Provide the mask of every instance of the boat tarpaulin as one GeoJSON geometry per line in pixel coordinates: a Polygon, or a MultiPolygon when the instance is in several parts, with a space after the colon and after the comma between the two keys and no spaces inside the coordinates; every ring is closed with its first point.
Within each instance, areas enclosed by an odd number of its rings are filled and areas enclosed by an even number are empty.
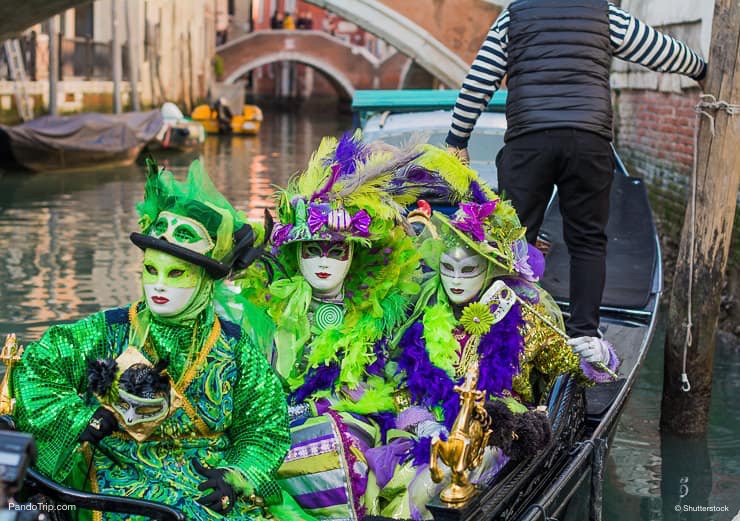
{"type": "Polygon", "coordinates": [[[0,126],[0,139],[6,139],[16,162],[29,169],[39,171],[96,166],[106,163],[123,164],[134,160],[143,146],[153,140],[164,124],[163,119],[159,110],[144,112],[132,112],[118,115],[95,113],[87,113],[70,116],[43,116],[17,126],[0,126]]]}

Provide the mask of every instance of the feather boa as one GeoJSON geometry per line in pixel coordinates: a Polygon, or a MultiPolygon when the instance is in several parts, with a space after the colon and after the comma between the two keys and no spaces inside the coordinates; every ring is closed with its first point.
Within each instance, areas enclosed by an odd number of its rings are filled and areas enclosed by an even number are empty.
{"type": "MultiPolygon", "coordinates": [[[[453,374],[433,363],[434,353],[444,348],[449,352],[456,353],[449,345],[435,345],[434,339],[445,338],[445,332],[436,328],[448,326],[449,320],[434,325],[425,321],[412,324],[401,338],[398,368],[414,402],[429,407],[441,407],[444,415],[444,425],[450,428],[459,411],[459,397],[454,391],[454,386],[461,383],[462,379],[455,380],[453,374]]],[[[519,359],[524,350],[524,340],[519,329],[524,325],[519,304],[515,304],[506,316],[481,337],[477,352],[480,360],[479,387],[485,390],[488,397],[499,396],[506,390],[511,390],[513,377],[520,372],[519,359]]],[[[452,311],[448,308],[448,312],[451,317],[452,311]]]]}
{"type": "MultiPolygon", "coordinates": [[[[384,373],[384,366],[387,355],[387,340],[405,321],[413,299],[420,292],[420,257],[411,240],[400,227],[392,227],[386,233],[383,239],[375,242],[371,248],[356,246],[351,270],[345,282],[345,295],[346,313],[341,324],[327,328],[309,339],[303,347],[307,357],[307,371],[290,381],[291,400],[295,402],[318,396],[327,396],[343,388],[356,389],[372,375],[377,378],[384,373]]],[[[268,307],[270,316],[274,319],[279,331],[292,332],[296,338],[301,338],[302,331],[310,331],[306,306],[290,306],[295,292],[303,286],[297,263],[296,244],[289,244],[280,249],[280,259],[292,277],[291,282],[277,281],[269,289],[282,289],[267,294],[261,304],[268,307]],[[294,310],[286,314],[289,307],[294,310]]],[[[391,404],[390,391],[376,387],[375,396],[382,398],[380,406],[391,404]]],[[[349,403],[341,409],[354,411],[349,403]]],[[[289,375],[281,374],[286,381],[289,375]]]]}

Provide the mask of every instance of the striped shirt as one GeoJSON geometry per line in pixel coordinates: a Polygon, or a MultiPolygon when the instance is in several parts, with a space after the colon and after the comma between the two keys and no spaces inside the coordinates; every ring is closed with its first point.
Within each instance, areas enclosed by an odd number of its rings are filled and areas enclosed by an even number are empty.
{"type": "MultiPolygon", "coordinates": [[[[656,71],[678,73],[697,79],[703,79],[707,64],[691,49],[683,43],[654,29],[613,4],[609,3],[609,17],[610,41],[614,56],[630,62],[637,63],[656,71]]],[[[463,83],[454,108],[450,130],[446,140],[449,145],[462,148],[467,146],[467,142],[480,114],[486,107],[507,72],[509,13],[506,8],[491,27],[463,83]]]]}

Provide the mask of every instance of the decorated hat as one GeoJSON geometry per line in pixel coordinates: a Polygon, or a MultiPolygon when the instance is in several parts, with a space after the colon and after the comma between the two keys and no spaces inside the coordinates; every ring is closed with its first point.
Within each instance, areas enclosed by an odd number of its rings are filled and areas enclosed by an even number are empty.
{"type": "Polygon", "coordinates": [[[423,204],[409,216],[411,220],[424,225],[427,235],[437,239],[437,245],[449,248],[456,244],[462,244],[484,257],[495,267],[496,274],[518,274],[530,280],[538,280],[544,269],[544,259],[538,249],[526,242],[525,235],[526,229],[522,226],[516,213],[510,202],[502,199],[480,179],[475,172],[453,155],[439,148],[428,146],[416,163],[447,180],[454,198],[459,200],[458,210],[451,216],[438,211],[432,212],[428,205],[423,204]]]}
{"type": "MultiPolygon", "coordinates": [[[[172,172],[158,167],[155,161],[149,158],[147,162],[147,176],[144,201],[136,205],[141,231],[130,234],[132,242],[143,250],[151,248],[165,252],[181,259],[203,267],[213,279],[223,278],[233,269],[243,269],[263,253],[257,244],[260,232],[247,222],[243,212],[237,211],[215,187],[198,160],[192,162],[185,182],[177,181],[172,172]]],[[[269,213],[265,212],[265,227],[268,234],[271,228],[269,213]]]]}
{"type": "Polygon", "coordinates": [[[324,138],[310,160],[306,169],[291,179],[286,187],[278,192],[277,214],[279,223],[275,227],[272,240],[275,247],[298,241],[356,241],[369,243],[384,235],[391,224],[401,222],[406,206],[414,203],[421,192],[430,187],[442,185],[441,179],[415,163],[421,154],[421,145],[411,142],[401,149],[378,143],[364,143],[359,132],[346,134],[339,140],[333,137],[324,138]]]}

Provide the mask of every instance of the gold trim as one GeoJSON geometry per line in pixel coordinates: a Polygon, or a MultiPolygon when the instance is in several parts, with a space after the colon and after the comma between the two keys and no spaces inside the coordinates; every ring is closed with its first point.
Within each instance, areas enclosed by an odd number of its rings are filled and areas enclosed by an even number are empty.
{"type": "MultiPolygon", "coordinates": [[[[198,415],[195,408],[186,395],[185,391],[192,382],[196,375],[199,368],[205,361],[212,348],[214,347],[221,334],[220,320],[215,315],[212,328],[202,347],[194,364],[190,365],[179,379],[174,385],[175,390],[182,396],[182,406],[185,412],[194,424],[196,431],[199,435],[207,436],[212,433],[210,429],[207,425],[198,415]]],[[[141,300],[133,304],[129,310],[129,319],[131,327],[138,328],[139,324],[138,317],[138,305],[143,301],[141,300]]],[[[144,348],[150,356],[156,360],[160,357],[154,352],[148,351],[153,348],[148,339],[144,343],[144,348]]]]}
{"type": "MultiPolygon", "coordinates": [[[[97,480],[96,469],[93,463],[92,452],[90,448],[90,444],[86,442],[82,446],[83,457],[85,458],[88,466],[88,480],[90,484],[91,492],[99,495],[100,491],[97,480]]],[[[91,510],[93,521],[103,521],[103,515],[102,511],[96,510],[91,510]]]]}

